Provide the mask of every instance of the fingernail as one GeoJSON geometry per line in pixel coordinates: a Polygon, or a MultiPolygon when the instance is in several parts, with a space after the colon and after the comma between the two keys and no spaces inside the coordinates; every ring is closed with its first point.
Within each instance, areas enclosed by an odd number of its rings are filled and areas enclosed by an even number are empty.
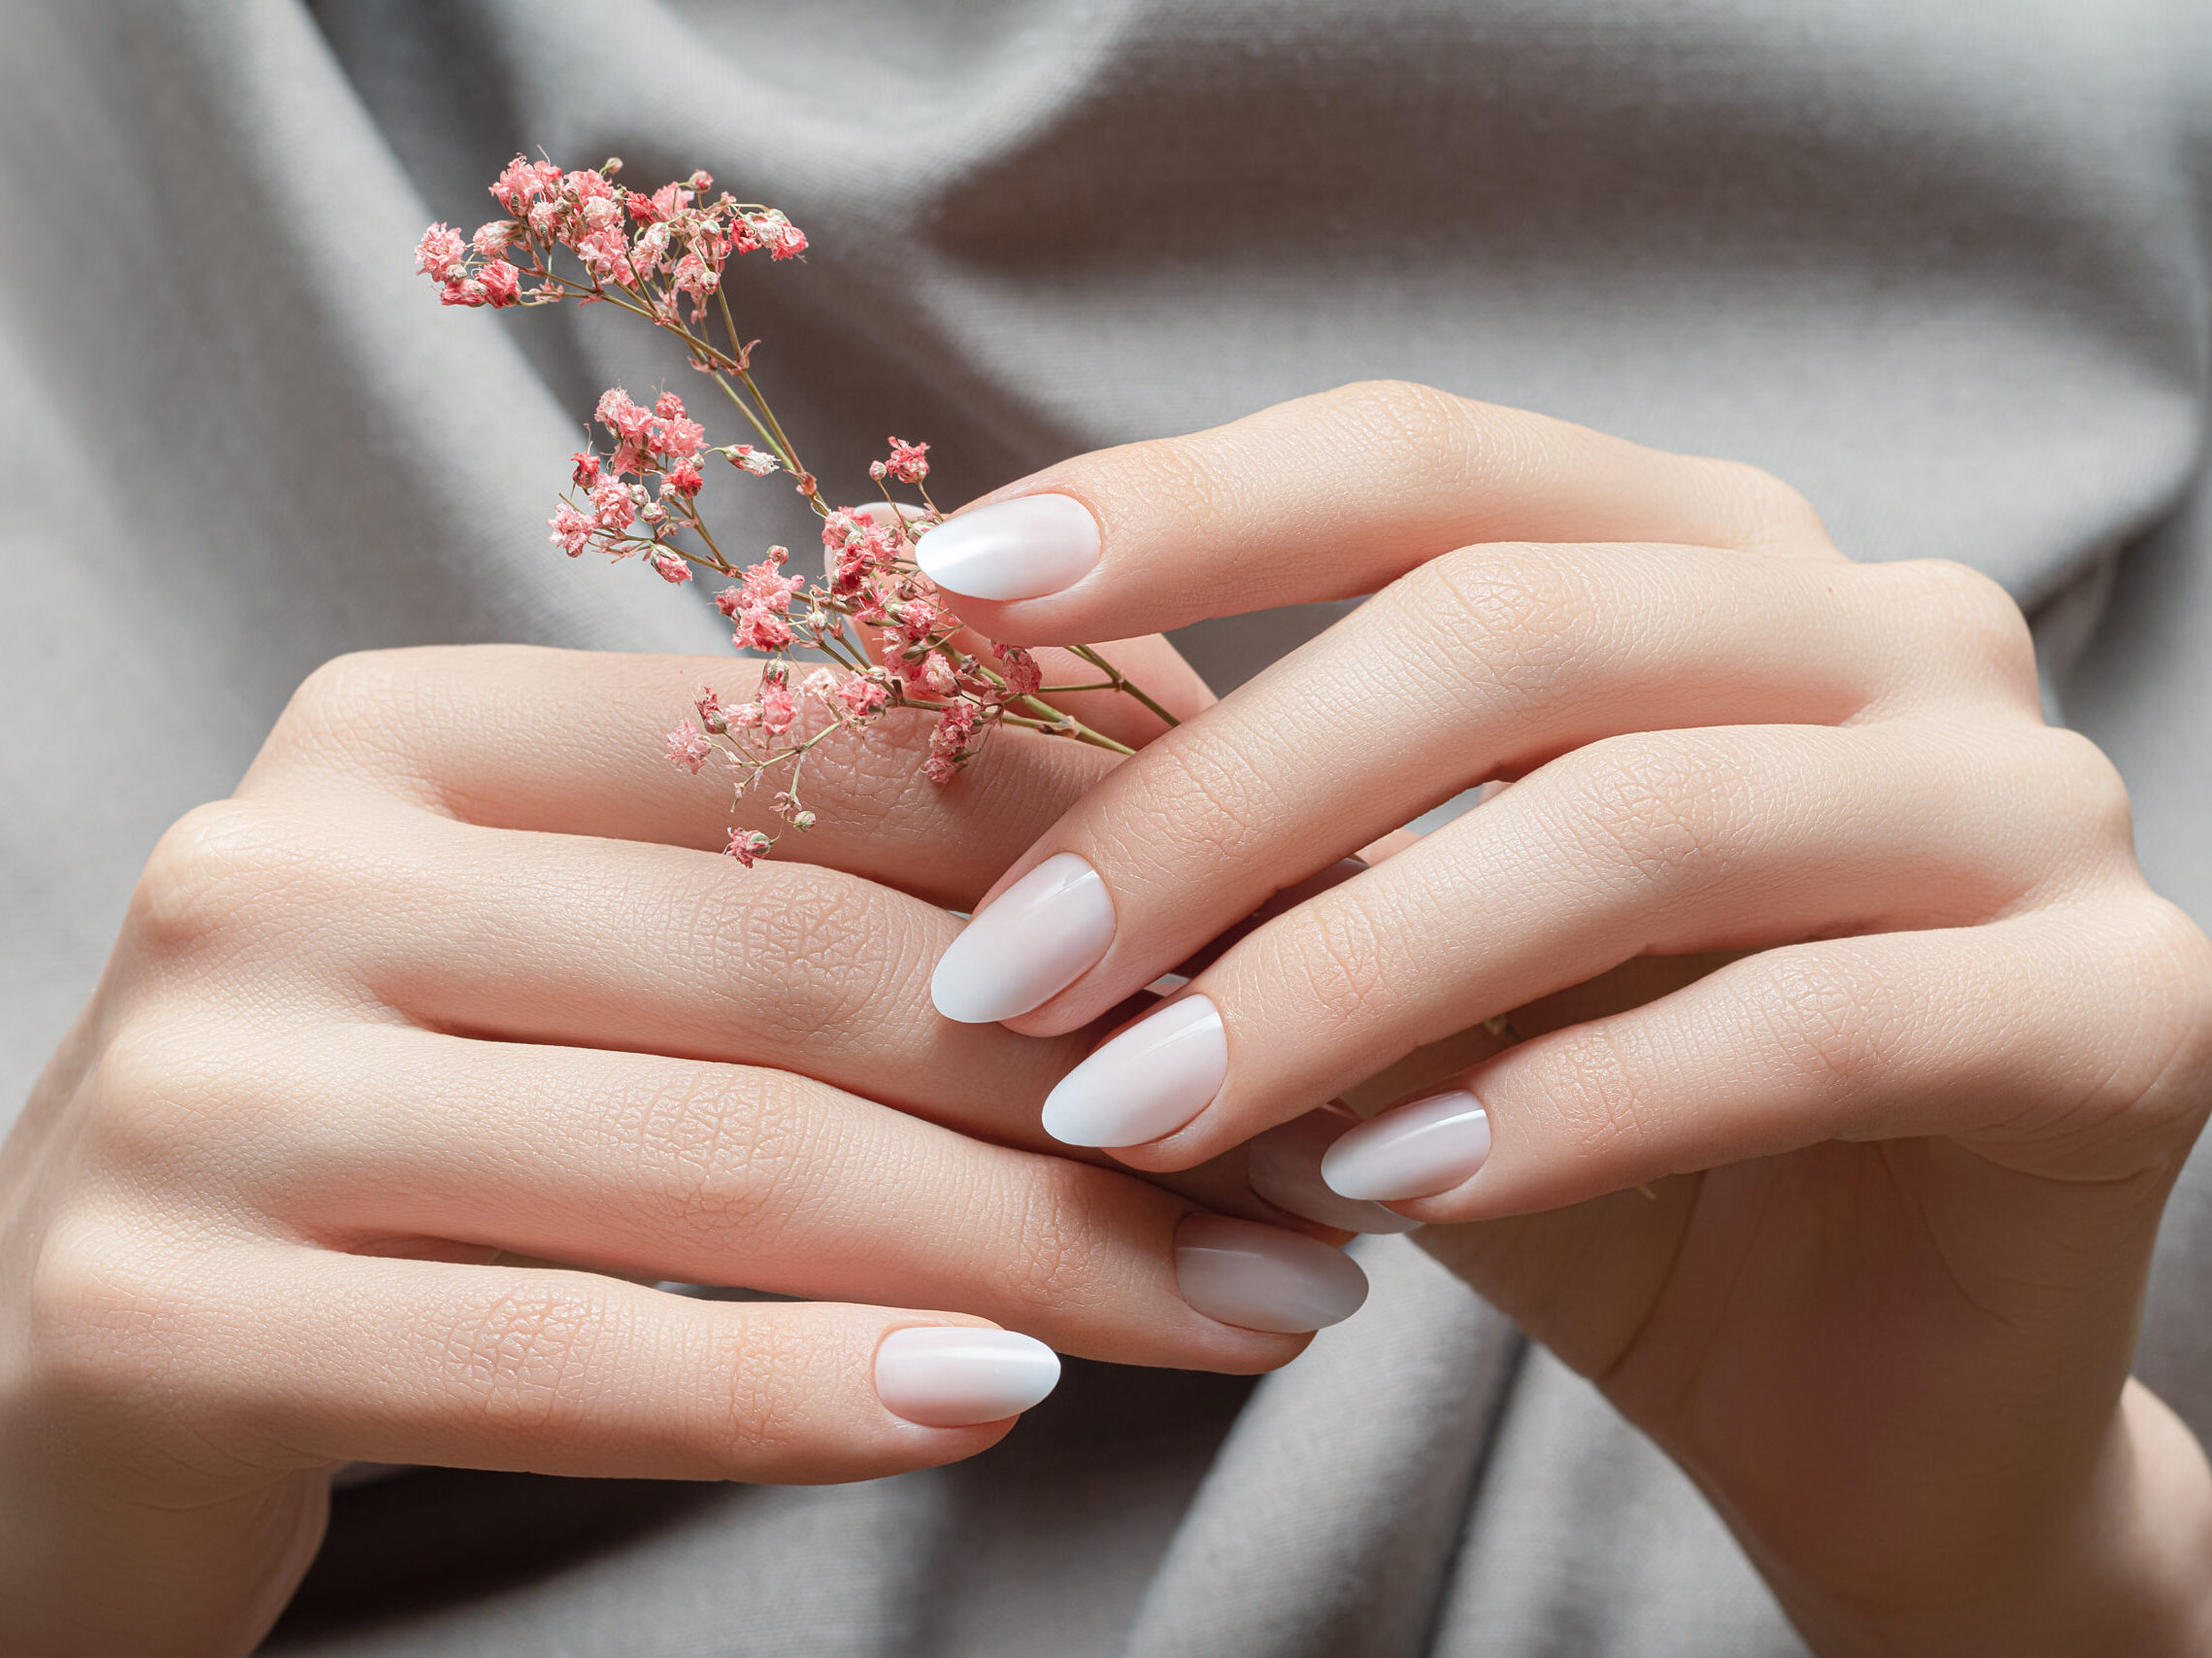
{"type": "Polygon", "coordinates": [[[1266,1201],[1303,1218],[1350,1231],[1374,1234],[1403,1234],[1423,1225],[1374,1202],[1346,1198],[1331,1190],[1322,1177],[1322,1162],[1328,1148],[1346,1132],[1348,1117],[1318,1109],[1256,1136],[1247,1146],[1247,1178],[1252,1190],[1266,1201]]]}
{"type": "Polygon", "coordinates": [[[894,1331],[884,1338],[875,1357],[875,1385],[882,1404],[895,1415],[926,1427],[957,1427],[999,1421],[1033,1407],[1053,1391],[1060,1376],[1060,1360],[1049,1346],[1027,1336],[1002,1330],[959,1327],[916,1327],[894,1331]]]}
{"type": "Polygon", "coordinates": [[[1133,1146],[1160,1138],[1186,1126],[1216,1097],[1226,1073],[1227,1052],[1223,1022],[1214,1004],[1203,996],[1191,996],[1156,1012],[1103,1044],[1055,1087],[1043,1105],[1043,1128],[1061,1143],[1088,1147],[1133,1146]]]}
{"type": "Polygon", "coordinates": [[[982,1024],[1010,1018],[1037,1007],[1080,976],[1104,955],[1114,936],[1113,903],[1098,874],[1079,855],[1063,853],[1048,859],[1007,890],[969,923],[941,958],[931,979],[931,997],[939,1013],[957,1022],[982,1024]]]}
{"type": "Polygon", "coordinates": [[[1268,1333],[1303,1334],[1337,1324],[1358,1309],[1367,1295],[1368,1283],[1359,1267],[1339,1250],[1304,1235],[1253,1222],[1201,1213],[1187,1216],[1176,1231],[1177,1280],[1184,1299],[1199,1312],[1223,1323],[1268,1333]]]}
{"type": "Polygon", "coordinates": [[[1472,1094],[1459,1089],[1391,1109],[1344,1134],[1322,1158],[1321,1174],[1327,1186],[1343,1197],[1383,1201],[1402,1201],[1443,1193],[1477,1173],[1491,1152],[1491,1133],[1486,1111],[1472,1094]]]}
{"type": "Polygon", "coordinates": [[[956,594],[1000,601],[1041,597],[1069,588],[1095,567],[1101,553],[1099,526],[1088,508],[1074,497],[1060,493],[1041,493],[991,504],[961,515],[923,533],[916,542],[915,558],[929,580],[956,594]]]}

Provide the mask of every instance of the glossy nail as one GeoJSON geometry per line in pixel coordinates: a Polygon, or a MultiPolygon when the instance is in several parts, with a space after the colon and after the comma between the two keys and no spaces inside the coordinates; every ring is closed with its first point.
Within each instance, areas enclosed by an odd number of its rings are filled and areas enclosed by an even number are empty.
{"type": "Polygon", "coordinates": [[[940,1014],[962,1023],[990,1023],[1035,1009],[1096,964],[1112,942],[1115,923],[1112,901],[1098,874],[1078,855],[1065,852],[1046,860],[973,918],[941,958],[931,979],[931,997],[940,1014]]]}
{"type": "Polygon", "coordinates": [[[1001,1330],[960,1327],[915,1327],[889,1333],[877,1349],[874,1380],[880,1401],[891,1413],[922,1426],[957,1427],[1000,1421],[1034,1406],[1052,1392],[1060,1376],[1060,1360],[1049,1346],[1027,1336],[1001,1330]]]}
{"type": "Polygon", "coordinates": [[[999,601],[1034,598],[1057,592],[1076,583],[1096,565],[1101,552],[1099,528],[1088,507],[1070,495],[1042,493],[995,503],[965,513],[922,534],[915,545],[915,558],[929,580],[955,593],[999,601]]]}
{"type": "Polygon", "coordinates": [[[1327,1110],[1315,1110],[1256,1136],[1247,1146],[1247,1180],[1253,1191],[1266,1201],[1305,1219],[1357,1233],[1401,1234],[1417,1230],[1421,1224],[1375,1203],[1344,1197],[1331,1190],[1322,1177],[1321,1165],[1327,1150],[1357,1120],[1327,1110]]]}
{"type": "Polygon", "coordinates": [[[1491,1133],[1486,1111],[1472,1094],[1458,1089],[1391,1109],[1346,1133],[1324,1155],[1320,1167],[1324,1181],[1342,1197],[1383,1201],[1406,1201],[1446,1192],[1479,1171],[1491,1148],[1491,1133]]]}
{"type": "Polygon", "coordinates": [[[1279,1228],[1217,1215],[1194,1213],[1182,1220],[1176,1235],[1177,1280],[1184,1299],[1197,1311],[1225,1324],[1270,1333],[1302,1334],[1337,1324],[1358,1309],[1367,1295],[1367,1280],[1357,1265],[1340,1251],[1315,1238],[1279,1228]]]}
{"type": "Polygon", "coordinates": [[[1223,1022],[1214,1004],[1203,996],[1192,996],[1160,1009],[1105,1042],[1054,1088],[1043,1105],[1043,1128],[1063,1144],[1091,1147],[1134,1146],[1170,1134],[1193,1120],[1218,1094],[1226,1072],[1227,1051],[1223,1022]]]}

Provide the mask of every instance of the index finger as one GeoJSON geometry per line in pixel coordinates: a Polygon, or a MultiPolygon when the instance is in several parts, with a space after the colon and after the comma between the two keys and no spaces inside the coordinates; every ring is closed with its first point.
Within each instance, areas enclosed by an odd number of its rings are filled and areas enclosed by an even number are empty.
{"type": "Polygon", "coordinates": [[[1817,516],[1796,492],[1753,466],[1666,453],[1539,414],[1473,401],[1415,384],[1364,383],[1274,406],[1222,427],[1079,456],[1008,486],[921,537],[916,559],[977,629],[1008,644],[1068,644],[1168,629],[1205,619],[1371,592],[1448,549],[1486,542],[1643,542],[1778,552],[1827,546],[1817,516]]]}

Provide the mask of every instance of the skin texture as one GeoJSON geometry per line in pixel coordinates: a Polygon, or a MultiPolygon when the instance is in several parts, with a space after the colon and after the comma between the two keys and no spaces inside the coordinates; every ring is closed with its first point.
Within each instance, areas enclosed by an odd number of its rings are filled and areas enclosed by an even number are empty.
{"type": "Polygon", "coordinates": [[[1099,521],[1102,561],[1061,594],[960,609],[995,638],[1043,645],[1371,591],[1368,605],[1102,780],[1005,873],[1073,851],[1098,870],[1116,905],[1116,940],[1098,964],[1011,1028],[1064,1040],[1257,904],[1478,781],[1514,780],[1481,808],[1251,931],[1195,978],[1226,1024],[1228,1080],[1186,1128],[1114,1155],[1144,1170],[1181,1170],[1346,1093],[1371,1110],[1447,1085],[1472,1089],[1491,1115],[1490,1161],[1458,1187],[1392,1207],[1430,1224],[1421,1242],[1600,1387],[1701,1485],[1823,1653],[2184,1653],[2212,1640],[2212,1476],[2195,1440],[2128,1370],[2159,1214],[2212,1097],[2212,948],[2136,871],[2125,790],[2091,743],[2042,724],[2026,624],[1998,587],[1956,564],[1851,562],[1793,491],[1746,466],[1662,454],[1542,418],[1397,384],[1351,387],[1200,434],[1081,457],[998,493],[1068,492],[1099,521]],[[1467,1028],[1514,1010],[1515,1044],[1467,1028]]]}
{"type": "MultiPolygon", "coordinates": [[[[1036,1127],[1039,1100],[1088,1045],[947,1024],[928,1007],[925,971],[998,870],[1112,762],[1097,750],[1007,732],[972,775],[942,791],[920,779],[920,716],[824,746],[810,776],[824,827],[751,871],[726,859],[727,795],[655,759],[654,737],[702,680],[742,695],[754,669],[743,663],[476,647],[344,658],[302,688],[234,797],[194,811],[165,835],[146,869],[105,976],[0,1158],[0,1646],[24,1656],[244,1654],[280,1611],[321,1537],[330,1469],[352,1459],[611,1475],[805,1482],[871,1477],[971,1456],[1013,1424],[932,1429],[898,1419],[875,1398],[872,1358],[888,1332],[916,1325],[1002,1324],[1078,1355],[1242,1372],[1282,1365],[1306,1342],[1203,1318],[1176,1291],[1174,1229],[1197,1209],[1282,1220],[1245,1187],[1237,1158],[1165,1183],[1063,1154],[1036,1127]],[[705,1303],[650,1288],[660,1279],[747,1285],[809,1299],[797,1303],[705,1303]]],[[[1194,713],[1205,694],[1156,639],[1130,649],[1194,713]]]]}

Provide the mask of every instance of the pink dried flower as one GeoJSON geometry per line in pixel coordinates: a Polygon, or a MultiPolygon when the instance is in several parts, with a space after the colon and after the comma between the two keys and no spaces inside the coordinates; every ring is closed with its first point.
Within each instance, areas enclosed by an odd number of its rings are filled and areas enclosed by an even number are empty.
{"type": "Polygon", "coordinates": [[[571,456],[572,479],[576,487],[587,489],[597,480],[600,470],[600,459],[595,454],[588,452],[576,452],[571,456]]]}
{"type": "Polygon", "coordinates": [[[1018,697],[1035,694],[1044,682],[1041,669],[1028,650],[992,642],[992,651],[999,660],[1011,695],[1018,697]]]}
{"type": "Polygon", "coordinates": [[[520,272],[511,263],[501,258],[489,260],[479,268],[477,279],[486,297],[494,308],[518,304],[520,272]]]}
{"type": "Polygon", "coordinates": [[[467,246],[456,231],[442,221],[428,227],[419,243],[416,252],[416,270],[442,284],[452,282],[465,267],[467,246]]]}
{"type": "Polygon", "coordinates": [[[782,683],[763,684],[759,698],[761,728],[770,735],[782,735],[796,718],[797,703],[789,688],[782,683]]]}
{"type": "Polygon", "coordinates": [[[769,838],[761,831],[732,829],[725,853],[746,866],[751,867],[756,859],[766,855],[771,845],[769,838]]]}
{"type": "Polygon", "coordinates": [[[692,581],[693,574],[689,561],[679,555],[673,553],[663,552],[654,556],[651,561],[654,567],[663,580],[674,586],[692,581]]]}
{"type": "Polygon", "coordinates": [[[479,256],[486,258],[499,257],[519,238],[515,221],[503,220],[485,222],[475,230],[470,239],[470,246],[479,256]]]}
{"type": "Polygon", "coordinates": [[[557,186],[561,178],[561,169],[551,162],[532,162],[519,153],[508,165],[490,188],[495,198],[512,213],[522,214],[533,204],[545,200],[557,186]]]}
{"type": "Polygon", "coordinates": [[[635,518],[635,504],[628,488],[617,478],[606,478],[590,491],[589,495],[596,517],[598,527],[611,533],[619,533],[628,528],[635,518]]]}
{"type": "Polygon", "coordinates": [[[482,306],[486,302],[482,283],[464,279],[447,283],[441,289],[440,299],[441,305],[473,308],[482,306]]]}
{"type": "Polygon", "coordinates": [[[977,712],[973,704],[958,701],[945,709],[931,734],[929,746],[929,758],[923,768],[931,781],[940,784],[951,783],[967,752],[967,743],[976,724],[977,712]]]}
{"type": "Polygon", "coordinates": [[[553,531],[549,540],[561,547],[571,558],[580,556],[588,545],[597,528],[594,520],[565,501],[548,522],[553,531]]]}
{"type": "Polygon", "coordinates": [[[670,492],[687,497],[695,495],[703,486],[704,478],[693,461],[687,459],[671,467],[663,478],[662,487],[664,493],[670,492]]]}
{"type": "Polygon", "coordinates": [[[732,464],[755,476],[766,476],[780,469],[782,463],[774,455],[754,449],[749,445],[739,444],[728,448],[723,452],[732,464]]]}
{"type": "Polygon", "coordinates": [[[888,696],[888,688],[877,678],[870,675],[855,675],[846,679],[838,686],[836,694],[855,717],[865,718],[876,715],[886,706],[888,696]]]}
{"type": "Polygon", "coordinates": [[[611,281],[625,287],[635,284],[636,274],[627,255],[627,246],[619,230],[610,226],[602,226],[580,237],[575,244],[575,251],[590,272],[601,281],[611,281]]]}
{"type": "Polygon", "coordinates": [[[687,717],[681,720],[677,727],[668,736],[668,758],[672,763],[695,776],[704,761],[713,752],[714,744],[687,717]]]}
{"type": "Polygon", "coordinates": [[[927,476],[928,464],[924,457],[929,446],[925,443],[910,445],[893,435],[888,439],[889,457],[884,467],[891,478],[910,484],[919,484],[927,476]]]}

